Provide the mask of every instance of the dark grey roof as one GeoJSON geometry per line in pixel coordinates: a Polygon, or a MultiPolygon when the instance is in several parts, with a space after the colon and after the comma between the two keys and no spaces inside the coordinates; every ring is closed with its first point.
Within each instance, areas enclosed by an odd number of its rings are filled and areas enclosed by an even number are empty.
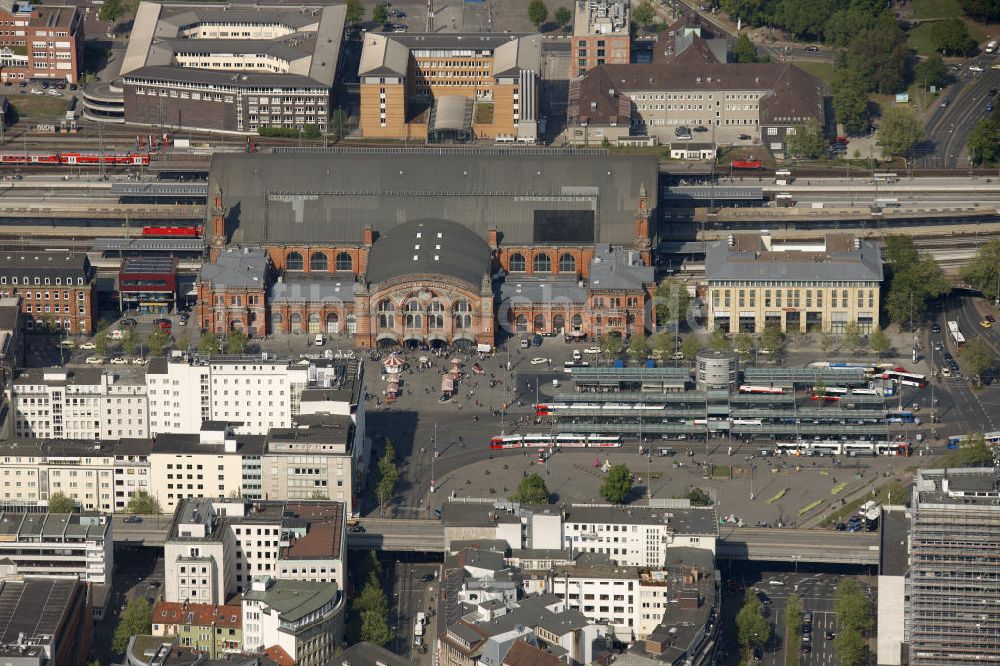
{"type": "Polygon", "coordinates": [[[306,76],[295,74],[269,73],[260,73],[248,71],[222,71],[162,65],[140,67],[131,71],[123,77],[123,82],[127,84],[144,83],[160,81],[185,83],[206,84],[243,89],[256,87],[329,89],[329,85],[306,76]]]}
{"type": "Polygon", "coordinates": [[[290,61],[309,56],[310,51],[306,50],[314,41],[314,35],[295,34],[274,39],[260,40],[202,39],[185,39],[181,38],[165,40],[159,43],[168,44],[176,53],[199,54],[213,55],[221,53],[232,54],[264,54],[290,61]]]}
{"type": "Polygon", "coordinates": [[[209,184],[211,192],[220,187],[228,213],[226,226],[229,240],[238,243],[362,243],[365,226],[371,226],[384,235],[401,223],[432,218],[457,221],[485,238],[491,226],[499,229],[506,244],[545,242],[536,237],[536,218],[549,220],[549,231],[565,230],[575,221],[584,231],[593,216],[593,231],[578,242],[633,243],[636,196],[644,183],[655,216],[657,167],[655,155],[606,155],[603,151],[403,149],[320,149],[300,151],[293,149],[269,155],[217,154],[213,158],[209,184]]]}
{"type": "Polygon", "coordinates": [[[410,666],[412,662],[391,652],[383,647],[366,642],[362,642],[353,645],[345,650],[327,666],[410,666]]]}
{"type": "Polygon", "coordinates": [[[627,508],[614,506],[574,506],[565,507],[564,523],[646,524],[660,525],[664,524],[670,526],[677,535],[718,535],[718,526],[715,508],[694,507],[686,508],[656,508],[632,506],[627,508]]]}
{"type": "MultiPolygon", "coordinates": [[[[225,444],[201,443],[199,434],[182,434],[166,433],[157,435],[153,442],[152,451],[156,453],[181,454],[226,454],[225,444]]],[[[255,435],[235,435],[236,451],[231,455],[262,455],[265,450],[265,436],[255,435]]]]}
{"type": "Polygon", "coordinates": [[[707,243],[705,266],[706,279],[710,282],[724,280],[832,281],[868,281],[881,282],[883,278],[883,266],[879,249],[872,241],[859,239],[855,248],[831,247],[829,236],[825,252],[807,252],[793,251],[775,252],[747,247],[731,247],[726,239],[707,243]]]}
{"type": "MultiPolygon", "coordinates": [[[[59,630],[68,611],[70,602],[80,582],[74,579],[46,578],[28,578],[24,580],[7,580],[0,590],[0,642],[7,644],[16,643],[21,636],[28,639],[47,637],[42,640],[47,644],[59,630]]],[[[72,637],[64,636],[64,640],[73,641],[72,637]]]]}
{"type": "Polygon", "coordinates": [[[210,283],[216,286],[243,287],[266,287],[265,281],[267,273],[268,260],[265,250],[248,248],[240,249],[230,248],[218,256],[215,262],[207,262],[203,264],[199,276],[199,281],[210,283]]]}
{"type": "Polygon", "coordinates": [[[436,274],[454,277],[478,288],[483,278],[490,271],[491,251],[485,241],[473,231],[457,222],[434,219],[428,219],[400,224],[374,243],[368,262],[367,278],[370,283],[376,284],[404,276],[436,274]]]}
{"type": "Polygon", "coordinates": [[[605,244],[597,247],[590,265],[589,285],[592,290],[641,290],[647,284],[654,282],[654,267],[643,265],[638,253],[625,250],[613,250],[605,244]]]}
{"type": "Polygon", "coordinates": [[[0,255],[0,275],[21,277],[28,276],[84,278],[85,282],[90,278],[90,263],[86,253],[55,251],[29,252],[9,250],[0,255]]]}
{"type": "Polygon", "coordinates": [[[900,507],[896,507],[892,510],[885,510],[882,513],[880,561],[879,575],[903,576],[909,568],[908,553],[908,539],[910,524],[910,520],[905,511],[900,507]]]}
{"type": "Polygon", "coordinates": [[[534,277],[522,278],[515,274],[507,275],[501,286],[501,303],[507,303],[506,307],[520,303],[529,304],[549,302],[586,303],[587,287],[580,286],[576,280],[570,279],[562,279],[548,280],[534,277]]]}
{"type": "MultiPolygon", "coordinates": [[[[271,285],[268,295],[268,303],[291,302],[323,302],[329,304],[338,302],[353,303],[355,290],[361,286],[355,281],[354,273],[330,274],[325,275],[317,273],[304,274],[300,275],[294,272],[285,272],[280,281],[271,285]]],[[[307,256],[304,261],[309,261],[307,256]]]]}

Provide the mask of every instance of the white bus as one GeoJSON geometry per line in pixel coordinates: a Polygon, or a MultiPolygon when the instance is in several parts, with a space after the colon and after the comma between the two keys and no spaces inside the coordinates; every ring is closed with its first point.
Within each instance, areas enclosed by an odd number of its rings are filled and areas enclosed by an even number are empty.
{"type": "Polygon", "coordinates": [[[894,183],[898,181],[898,177],[896,173],[880,172],[875,172],[873,175],[873,183],[894,183]]]}
{"type": "Polygon", "coordinates": [[[952,338],[959,350],[960,350],[964,347],[965,341],[964,335],[961,332],[957,321],[947,321],[947,327],[952,338]]]}

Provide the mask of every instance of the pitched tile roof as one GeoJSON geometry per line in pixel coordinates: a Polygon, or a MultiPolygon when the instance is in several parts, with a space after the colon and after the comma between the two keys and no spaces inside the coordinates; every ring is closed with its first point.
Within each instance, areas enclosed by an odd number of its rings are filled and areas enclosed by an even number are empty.
{"type": "Polygon", "coordinates": [[[241,605],[221,605],[190,603],[166,602],[158,602],[153,609],[152,620],[153,624],[183,624],[197,626],[209,626],[214,624],[222,628],[241,628],[241,605]]]}

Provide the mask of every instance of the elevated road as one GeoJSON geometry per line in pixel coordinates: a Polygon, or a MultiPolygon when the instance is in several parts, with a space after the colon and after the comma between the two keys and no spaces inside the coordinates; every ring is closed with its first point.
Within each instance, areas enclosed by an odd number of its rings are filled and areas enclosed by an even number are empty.
{"type": "MultiPolygon", "coordinates": [[[[717,555],[719,559],[825,563],[833,564],[878,565],[880,550],[878,533],[848,533],[823,530],[753,528],[740,528],[723,526],[717,546],[717,555]]],[[[347,548],[363,550],[373,549],[393,552],[424,552],[443,553],[445,548],[443,525],[439,520],[363,518],[358,522],[364,531],[347,532],[347,548]]],[[[123,516],[113,516],[113,533],[116,544],[124,545],[163,547],[172,517],[164,516],[144,516],[141,523],[125,523],[123,516]]]]}

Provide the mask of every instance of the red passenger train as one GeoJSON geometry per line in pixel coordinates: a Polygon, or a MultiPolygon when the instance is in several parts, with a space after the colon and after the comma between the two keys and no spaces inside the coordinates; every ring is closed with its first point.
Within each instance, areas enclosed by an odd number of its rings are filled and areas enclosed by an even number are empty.
{"type": "Polygon", "coordinates": [[[10,153],[0,153],[0,165],[56,165],[77,166],[96,165],[131,166],[150,165],[150,156],[148,152],[105,153],[91,152],[26,152],[10,153]]]}
{"type": "Polygon", "coordinates": [[[732,160],[731,165],[732,169],[754,170],[759,170],[763,169],[763,163],[759,160],[732,160]]]}
{"type": "Polygon", "coordinates": [[[144,226],[142,229],[142,236],[155,238],[157,237],[178,238],[201,238],[202,234],[202,226],[196,226],[183,227],[173,226],[169,227],[159,226],[144,226]]]}

